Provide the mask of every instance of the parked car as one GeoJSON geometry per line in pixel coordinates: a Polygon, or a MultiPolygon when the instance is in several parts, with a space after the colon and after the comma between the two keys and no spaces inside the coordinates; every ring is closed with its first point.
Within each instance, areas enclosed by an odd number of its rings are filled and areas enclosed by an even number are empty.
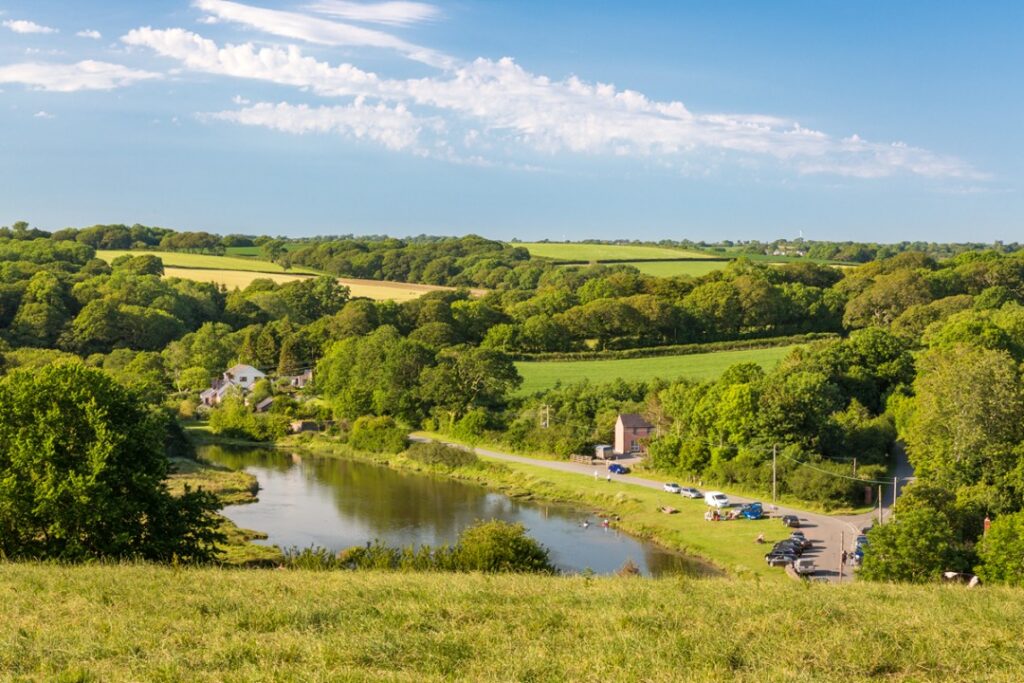
{"type": "Polygon", "coordinates": [[[804,549],[801,544],[790,540],[785,540],[774,545],[771,553],[786,553],[798,556],[802,555],[804,549]]]}
{"type": "Polygon", "coordinates": [[[664,491],[669,493],[678,494],[681,492],[681,488],[678,484],[674,483],[666,483],[662,486],[664,491]]]}
{"type": "Polygon", "coordinates": [[[730,504],[728,497],[723,493],[719,491],[709,491],[704,494],[704,499],[706,504],[713,507],[720,508],[728,507],[730,504]]]}
{"type": "Polygon", "coordinates": [[[806,558],[798,558],[793,563],[793,568],[796,573],[801,576],[808,576],[814,574],[816,571],[816,567],[812,559],[806,558]]]}
{"type": "Polygon", "coordinates": [[[800,522],[799,518],[795,515],[784,515],[781,519],[783,524],[788,527],[793,528],[800,528],[800,522]]]}
{"type": "Polygon", "coordinates": [[[763,515],[763,509],[761,503],[757,502],[745,505],[741,508],[740,513],[745,519],[754,520],[760,519],[763,515]]]}
{"type": "Polygon", "coordinates": [[[620,474],[620,475],[629,473],[629,468],[617,463],[613,463],[608,466],[608,471],[614,474],[620,474]]]}
{"type": "Polygon", "coordinates": [[[801,550],[805,550],[813,546],[812,541],[805,536],[802,531],[795,531],[790,535],[790,540],[800,546],[801,550]]]}
{"type": "Polygon", "coordinates": [[[680,489],[680,493],[682,496],[694,499],[700,499],[703,495],[698,489],[691,487],[683,487],[680,489]]]}
{"type": "Polygon", "coordinates": [[[865,535],[858,535],[855,540],[855,549],[869,544],[869,538],[865,535]]]}
{"type": "Polygon", "coordinates": [[[795,554],[787,552],[773,552],[766,554],[765,559],[769,566],[785,566],[791,564],[799,558],[795,554]]]}

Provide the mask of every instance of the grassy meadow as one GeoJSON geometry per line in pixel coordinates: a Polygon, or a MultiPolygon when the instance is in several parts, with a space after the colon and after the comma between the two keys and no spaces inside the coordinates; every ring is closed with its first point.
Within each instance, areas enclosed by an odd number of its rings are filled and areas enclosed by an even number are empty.
{"type": "Polygon", "coordinates": [[[765,585],[751,581],[684,578],[563,577],[285,571],[116,565],[0,564],[0,671],[7,680],[30,681],[593,681],[727,680],[732,681],[1019,681],[1024,675],[1024,592],[1012,589],[854,584],[841,587],[793,582],[765,585]]]}
{"type": "Polygon", "coordinates": [[[127,254],[134,256],[145,255],[152,255],[161,258],[165,266],[184,268],[263,272],[270,273],[317,274],[313,270],[301,268],[294,268],[287,271],[280,265],[268,261],[237,257],[167,251],[115,250],[97,250],[96,257],[109,262],[120,256],[127,254]]]}
{"type": "Polygon", "coordinates": [[[702,252],[670,248],[666,247],[569,243],[514,243],[513,246],[526,248],[533,257],[557,260],[585,261],[644,259],[701,258],[713,258],[713,256],[702,252]]]}
{"type": "Polygon", "coordinates": [[[603,383],[619,378],[632,381],[658,378],[673,379],[684,377],[697,380],[708,380],[716,378],[732,365],[750,362],[758,363],[767,369],[773,367],[792,350],[793,346],[778,347],[647,358],[603,360],[567,361],[529,361],[517,362],[516,366],[525,380],[518,394],[526,395],[551,388],[559,381],[566,384],[588,380],[593,383],[603,383]]]}
{"type": "Polygon", "coordinates": [[[641,273],[657,277],[671,277],[683,275],[697,277],[722,269],[728,264],[722,261],[666,261],[644,262],[627,262],[623,265],[629,265],[637,268],[641,273]]]}
{"type": "Polygon", "coordinates": [[[229,290],[236,288],[244,289],[256,279],[270,279],[279,284],[311,278],[311,275],[304,275],[250,271],[169,267],[165,267],[164,272],[165,276],[225,285],[229,290]]]}

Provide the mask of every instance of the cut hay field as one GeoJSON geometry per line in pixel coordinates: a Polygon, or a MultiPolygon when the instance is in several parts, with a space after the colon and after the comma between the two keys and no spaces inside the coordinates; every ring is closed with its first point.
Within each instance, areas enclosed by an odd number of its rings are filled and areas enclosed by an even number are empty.
{"type": "MultiPolygon", "coordinates": [[[[231,289],[236,287],[244,288],[255,279],[271,279],[279,283],[305,279],[317,273],[311,270],[293,268],[286,272],[278,264],[246,258],[172,252],[107,250],[97,251],[97,257],[109,262],[124,254],[159,256],[165,264],[165,276],[222,284],[231,289]]],[[[401,302],[415,299],[430,291],[449,290],[453,288],[433,285],[349,278],[337,278],[338,282],[348,287],[352,297],[364,297],[376,300],[390,300],[401,302]]],[[[473,289],[470,294],[481,297],[487,290],[473,289]]]]}
{"type": "Polygon", "coordinates": [[[176,252],[159,251],[97,250],[96,257],[109,262],[120,256],[127,254],[134,256],[151,255],[161,258],[165,266],[187,268],[202,268],[220,270],[253,271],[271,273],[318,274],[314,270],[302,268],[292,268],[287,271],[281,266],[272,262],[248,258],[176,252]]]}
{"type": "Polygon", "coordinates": [[[569,384],[588,380],[592,383],[605,383],[619,378],[630,381],[643,381],[659,378],[670,380],[684,377],[696,380],[710,380],[716,378],[732,365],[750,362],[756,363],[767,369],[773,367],[793,349],[795,345],[768,348],[631,359],[568,361],[517,361],[516,366],[525,381],[517,394],[527,395],[553,387],[556,383],[569,384]]]}
{"type": "Polygon", "coordinates": [[[1024,590],[855,583],[839,587],[825,584],[689,578],[651,579],[613,577],[282,571],[116,565],[71,566],[0,563],[0,678],[21,681],[480,681],[728,681],[760,683],[767,681],[1020,681],[1024,674],[1024,590]]]}
{"type": "Polygon", "coordinates": [[[714,258],[714,256],[701,252],[663,247],[574,243],[513,243],[513,246],[526,248],[530,252],[531,256],[556,260],[587,261],[645,259],[702,258],[714,258]]]}
{"type": "Polygon", "coordinates": [[[277,283],[284,283],[307,279],[314,276],[308,275],[231,270],[196,268],[165,267],[164,271],[165,277],[172,277],[224,285],[230,290],[236,287],[243,289],[257,279],[270,279],[277,283]]]}

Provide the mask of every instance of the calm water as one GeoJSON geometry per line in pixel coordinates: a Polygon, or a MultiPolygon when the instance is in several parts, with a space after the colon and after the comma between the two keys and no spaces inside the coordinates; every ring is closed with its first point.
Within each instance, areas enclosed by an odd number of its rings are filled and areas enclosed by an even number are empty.
{"type": "Polygon", "coordinates": [[[335,551],[376,539],[391,545],[454,543],[460,531],[477,520],[494,519],[523,523],[533,537],[549,548],[552,561],[565,572],[578,572],[588,568],[599,573],[612,573],[630,559],[646,574],[684,573],[709,573],[709,567],[611,529],[602,528],[598,517],[571,508],[515,500],[479,487],[437,477],[395,471],[386,467],[350,460],[291,455],[275,450],[205,446],[199,451],[203,459],[235,469],[243,469],[255,475],[260,483],[259,503],[226,507],[223,513],[239,526],[268,533],[266,542],[283,548],[321,546],[335,551]]]}

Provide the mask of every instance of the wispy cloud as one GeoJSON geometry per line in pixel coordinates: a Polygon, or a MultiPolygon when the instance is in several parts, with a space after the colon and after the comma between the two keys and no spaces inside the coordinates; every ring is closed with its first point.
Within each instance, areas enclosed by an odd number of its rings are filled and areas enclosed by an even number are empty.
{"type": "Polygon", "coordinates": [[[52,119],[56,118],[54,115],[44,110],[40,110],[33,114],[34,118],[45,119],[52,119]]]}
{"type": "Polygon", "coordinates": [[[76,32],[76,36],[81,37],[98,40],[102,38],[102,34],[97,30],[91,29],[79,30],[81,31],[76,32]]]}
{"type": "Polygon", "coordinates": [[[437,67],[444,68],[451,64],[451,58],[436,51],[412,44],[396,36],[385,32],[299,13],[262,8],[224,0],[194,0],[193,5],[219,20],[242,24],[269,34],[321,45],[336,46],[382,48],[396,51],[413,60],[437,67]]]}
{"type": "Polygon", "coordinates": [[[28,20],[4,20],[1,24],[5,27],[16,33],[27,34],[51,34],[58,33],[59,29],[44,26],[28,20]]]}
{"type": "Polygon", "coordinates": [[[311,107],[286,103],[260,103],[235,111],[227,111],[204,115],[203,118],[233,122],[251,126],[259,126],[295,134],[314,133],[338,133],[353,139],[372,141],[392,150],[415,150],[423,123],[402,105],[391,107],[382,103],[371,105],[358,97],[351,105],[311,107]]]}
{"type": "Polygon", "coordinates": [[[372,3],[363,3],[344,0],[323,0],[306,6],[309,10],[326,15],[353,21],[401,26],[434,20],[440,17],[441,13],[439,8],[428,3],[399,1],[372,3]]]}
{"type": "Polygon", "coordinates": [[[140,81],[161,78],[160,74],[131,68],[118,64],[89,60],[72,64],[40,63],[35,62],[14,64],[0,67],[0,83],[11,83],[22,84],[34,89],[55,92],[72,92],[84,90],[109,90],[130,85],[140,81]]]}
{"type": "MultiPolygon", "coordinates": [[[[877,179],[902,172],[926,177],[980,179],[985,177],[961,160],[900,143],[875,143],[853,136],[841,138],[803,127],[796,121],[760,114],[694,113],[679,101],[655,101],[636,91],[618,89],[611,84],[587,83],[573,76],[559,81],[529,72],[508,57],[500,60],[478,59],[434,77],[415,79],[386,79],[347,63],[335,66],[305,55],[296,47],[257,47],[251,43],[221,47],[211,40],[181,29],[159,30],[144,28],[131,31],[122,39],[129,45],[145,46],[196,71],[264,81],[304,89],[321,96],[363,98],[392,105],[403,104],[411,114],[428,118],[442,117],[449,125],[431,135],[450,136],[433,142],[453,146],[465,144],[467,130],[476,130],[474,145],[484,136],[489,146],[530,147],[548,154],[567,152],[650,158],[660,163],[683,159],[689,164],[709,155],[738,157],[746,162],[769,157],[801,174],[826,174],[877,179]]],[[[265,107],[234,118],[225,113],[218,118],[284,130],[336,131],[323,123],[333,115],[314,107],[285,108],[272,114],[265,107]],[[287,125],[279,124],[286,115],[287,125]]],[[[360,116],[391,116],[392,106],[377,110],[364,103],[360,116]]]]}

